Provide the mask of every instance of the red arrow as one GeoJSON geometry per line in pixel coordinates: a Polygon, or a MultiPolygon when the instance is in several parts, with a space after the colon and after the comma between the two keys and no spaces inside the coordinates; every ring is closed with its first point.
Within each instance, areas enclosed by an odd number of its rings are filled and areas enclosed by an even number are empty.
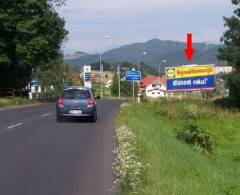
{"type": "Polygon", "coordinates": [[[187,36],[187,47],[188,48],[184,49],[185,53],[186,56],[189,61],[191,61],[195,52],[195,50],[196,49],[192,48],[192,34],[188,33],[187,36]]]}

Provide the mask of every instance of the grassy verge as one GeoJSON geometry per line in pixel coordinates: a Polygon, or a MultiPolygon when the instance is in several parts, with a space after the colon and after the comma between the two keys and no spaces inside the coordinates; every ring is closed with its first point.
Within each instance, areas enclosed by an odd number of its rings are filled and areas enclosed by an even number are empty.
{"type": "Polygon", "coordinates": [[[35,100],[30,100],[26,98],[0,98],[0,108],[10,107],[15,106],[19,106],[23,105],[34,104],[38,102],[35,100]]]}
{"type": "MultiPolygon", "coordinates": [[[[117,120],[117,127],[126,126],[134,130],[136,136],[140,143],[137,147],[143,152],[138,156],[151,165],[145,173],[144,181],[138,183],[137,190],[133,192],[137,194],[156,195],[166,195],[170,194],[187,195],[236,195],[240,194],[240,114],[237,112],[233,113],[229,113],[222,110],[216,110],[210,102],[203,104],[196,102],[188,103],[190,102],[166,101],[161,101],[152,103],[134,104],[122,107],[117,120]],[[213,152],[205,155],[195,148],[178,139],[176,130],[183,127],[187,119],[185,108],[193,105],[197,107],[198,117],[197,123],[202,128],[210,132],[213,145],[213,152]]],[[[123,194],[132,194],[131,188],[130,190],[123,194]]]]}

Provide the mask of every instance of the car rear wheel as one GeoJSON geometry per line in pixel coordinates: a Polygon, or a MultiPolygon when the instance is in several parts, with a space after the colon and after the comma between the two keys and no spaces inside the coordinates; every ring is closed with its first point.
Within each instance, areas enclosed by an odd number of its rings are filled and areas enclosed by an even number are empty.
{"type": "Polygon", "coordinates": [[[58,122],[63,122],[64,121],[63,117],[58,114],[57,113],[56,120],[58,122]]]}
{"type": "Polygon", "coordinates": [[[96,122],[97,120],[97,111],[95,111],[93,117],[92,115],[90,119],[91,121],[92,122],[96,122]]]}

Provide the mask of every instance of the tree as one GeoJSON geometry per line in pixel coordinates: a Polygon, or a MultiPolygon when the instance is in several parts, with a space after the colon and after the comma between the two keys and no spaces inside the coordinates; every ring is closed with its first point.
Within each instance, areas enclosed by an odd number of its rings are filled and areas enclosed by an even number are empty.
{"type": "Polygon", "coordinates": [[[58,95],[60,95],[59,94],[63,87],[63,81],[67,79],[67,76],[69,72],[69,68],[68,65],[62,63],[62,59],[60,58],[56,60],[50,62],[51,64],[50,68],[41,70],[42,69],[39,69],[36,71],[35,78],[36,79],[38,80],[43,88],[47,93],[51,93],[54,97],[58,95]],[[51,89],[51,87],[52,85],[54,90],[51,89]]]}
{"type": "MultiPolygon", "coordinates": [[[[226,31],[221,39],[222,42],[224,42],[225,46],[224,48],[220,49],[219,54],[219,59],[228,61],[228,63],[234,67],[235,67],[236,71],[228,76],[227,81],[227,85],[229,89],[231,106],[236,106],[240,107],[239,98],[240,100],[240,7],[238,7],[234,12],[235,15],[229,18],[224,17],[225,22],[225,26],[227,26],[228,30],[226,31]]],[[[240,6],[240,0],[232,0],[232,4],[240,6]]]]}
{"type": "Polygon", "coordinates": [[[118,76],[116,72],[113,77],[113,81],[110,90],[111,88],[111,95],[114,96],[118,96],[119,90],[119,85],[118,76]]]}
{"type": "MultiPolygon", "coordinates": [[[[234,12],[235,15],[229,18],[224,17],[225,24],[224,25],[229,28],[228,29],[224,34],[221,40],[225,45],[225,47],[220,49],[219,52],[220,52],[218,57],[219,57],[220,60],[224,60],[228,61],[230,65],[234,66],[236,69],[236,71],[240,73],[240,8],[238,7],[234,12]]],[[[232,0],[232,2],[235,6],[236,5],[240,6],[240,0],[232,0]]]]}
{"type": "Polygon", "coordinates": [[[32,69],[37,69],[39,66],[43,70],[51,69],[53,61],[58,60],[62,57],[60,50],[63,42],[68,32],[64,28],[65,22],[58,14],[56,11],[56,6],[59,6],[65,2],[61,0],[12,0],[10,1],[0,0],[1,7],[0,8],[0,84],[0,88],[24,88],[31,78],[32,69]]]}
{"type": "Polygon", "coordinates": [[[235,102],[238,107],[240,107],[240,74],[238,73],[231,73],[227,80],[227,84],[229,88],[230,96],[234,102],[235,102]]]}
{"type": "MultiPolygon", "coordinates": [[[[132,82],[126,81],[122,81],[121,79],[121,96],[127,97],[131,97],[133,94],[132,82]]],[[[113,82],[111,88],[111,92],[112,96],[116,96],[115,97],[119,95],[119,82],[117,73],[115,73],[113,77],[113,82]]],[[[136,82],[134,89],[135,89],[135,96],[137,96],[138,90],[138,86],[136,82]]]]}

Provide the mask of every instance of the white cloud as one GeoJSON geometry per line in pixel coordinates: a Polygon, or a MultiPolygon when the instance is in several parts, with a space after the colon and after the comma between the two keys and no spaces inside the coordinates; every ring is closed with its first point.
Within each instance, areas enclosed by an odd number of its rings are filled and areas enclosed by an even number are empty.
{"type": "Polygon", "coordinates": [[[140,41],[146,41],[149,39],[155,38],[184,41],[186,32],[194,32],[195,41],[218,42],[223,30],[223,23],[222,16],[232,14],[234,8],[233,7],[230,0],[66,0],[66,5],[60,9],[60,13],[66,20],[66,26],[70,33],[68,42],[64,51],[81,50],[91,52],[97,52],[100,47],[104,50],[125,44],[140,41]],[[104,40],[105,33],[112,36],[111,40],[107,41],[104,40]]]}
{"type": "Polygon", "coordinates": [[[65,9],[74,10],[80,10],[78,9],[84,10],[87,12],[94,13],[92,12],[99,13],[110,13],[114,14],[116,12],[137,12],[150,11],[150,10],[163,7],[164,8],[196,8],[208,6],[212,6],[231,5],[231,4],[230,0],[66,0],[66,5],[65,9]]]}

